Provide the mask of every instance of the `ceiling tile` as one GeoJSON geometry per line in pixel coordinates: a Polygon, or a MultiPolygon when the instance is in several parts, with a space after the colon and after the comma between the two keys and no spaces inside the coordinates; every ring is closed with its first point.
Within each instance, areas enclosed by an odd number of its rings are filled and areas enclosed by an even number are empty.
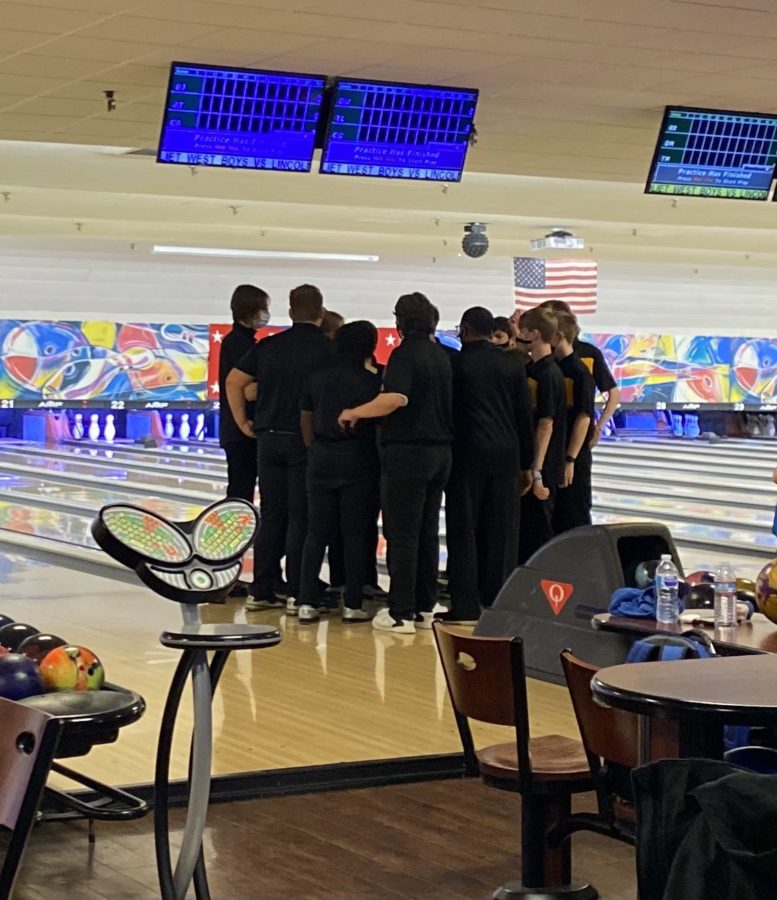
{"type": "Polygon", "coordinates": [[[34,32],[44,32],[54,34],[62,34],[85,27],[100,18],[99,13],[69,8],[63,8],[43,7],[35,4],[3,2],[2,7],[2,27],[14,30],[26,30],[34,32]]]}
{"type": "Polygon", "coordinates": [[[309,36],[302,36],[289,33],[269,31],[264,29],[234,28],[219,28],[203,36],[179,42],[191,48],[223,51],[227,60],[230,53],[237,52],[251,53],[257,58],[267,54],[275,55],[293,51],[316,44],[316,38],[309,36]]]}
{"type": "MultiPolygon", "coordinates": [[[[121,15],[114,17],[80,30],[79,34],[83,37],[117,39],[127,42],[136,42],[144,45],[155,46],[171,43],[178,44],[205,35],[214,30],[214,26],[192,23],[183,18],[176,20],[163,20],[147,17],[121,15]]],[[[145,12],[145,6],[138,11],[145,12]]]]}

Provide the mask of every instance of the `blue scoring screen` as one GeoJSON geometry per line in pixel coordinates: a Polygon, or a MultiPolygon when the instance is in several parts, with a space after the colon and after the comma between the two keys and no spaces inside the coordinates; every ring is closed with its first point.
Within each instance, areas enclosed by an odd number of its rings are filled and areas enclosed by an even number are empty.
{"type": "Polygon", "coordinates": [[[326,174],[354,175],[425,180],[460,181],[471,134],[478,96],[478,90],[409,85],[368,81],[339,79],[335,85],[320,171],[326,174]]]}
{"type": "Polygon", "coordinates": [[[158,162],[191,165],[295,171],[310,171],[326,81],[323,76],[269,72],[174,63],[172,67],[158,152],[158,162]]]}
{"type": "Polygon", "coordinates": [[[769,115],[671,107],[666,110],[646,190],[647,193],[714,197],[732,199],[767,200],[777,162],[777,117],[769,115]]]}

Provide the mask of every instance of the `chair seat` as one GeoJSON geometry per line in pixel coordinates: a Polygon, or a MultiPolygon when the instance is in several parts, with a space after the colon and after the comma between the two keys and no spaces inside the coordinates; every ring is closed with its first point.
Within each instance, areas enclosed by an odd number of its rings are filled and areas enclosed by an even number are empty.
{"type": "MultiPolygon", "coordinates": [[[[533,778],[542,781],[570,781],[591,779],[591,775],[587,759],[581,742],[558,735],[548,735],[532,739],[529,745],[532,766],[533,778]]],[[[508,781],[518,781],[519,775],[516,742],[488,746],[476,752],[481,774],[508,781]]]]}

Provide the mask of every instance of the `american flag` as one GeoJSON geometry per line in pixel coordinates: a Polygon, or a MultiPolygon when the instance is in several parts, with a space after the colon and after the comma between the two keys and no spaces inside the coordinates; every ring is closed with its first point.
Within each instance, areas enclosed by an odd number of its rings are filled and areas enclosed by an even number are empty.
{"type": "Polygon", "coordinates": [[[554,299],[566,301],[575,315],[594,313],[597,308],[597,263],[592,260],[558,259],[548,259],[529,257],[514,258],[515,305],[517,310],[521,312],[534,307],[546,300],[554,299]]]}

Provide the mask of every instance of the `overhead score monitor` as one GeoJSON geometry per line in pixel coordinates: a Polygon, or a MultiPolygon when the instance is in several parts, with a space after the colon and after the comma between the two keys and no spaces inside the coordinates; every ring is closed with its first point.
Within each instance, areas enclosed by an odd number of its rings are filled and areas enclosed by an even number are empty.
{"type": "Polygon", "coordinates": [[[646,188],[646,193],[767,201],[777,163],[777,115],[680,107],[667,107],[665,113],[646,188]]]}
{"type": "Polygon", "coordinates": [[[310,171],[326,84],[325,76],[222,67],[177,62],[172,64],[157,158],[159,163],[288,171],[310,171]]]}
{"type": "Polygon", "coordinates": [[[420,180],[460,181],[472,132],[478,96],[477,89],[430,86],[342,78],[335,80],[320,167],[323,174],[351,175],[420,180]]]}

